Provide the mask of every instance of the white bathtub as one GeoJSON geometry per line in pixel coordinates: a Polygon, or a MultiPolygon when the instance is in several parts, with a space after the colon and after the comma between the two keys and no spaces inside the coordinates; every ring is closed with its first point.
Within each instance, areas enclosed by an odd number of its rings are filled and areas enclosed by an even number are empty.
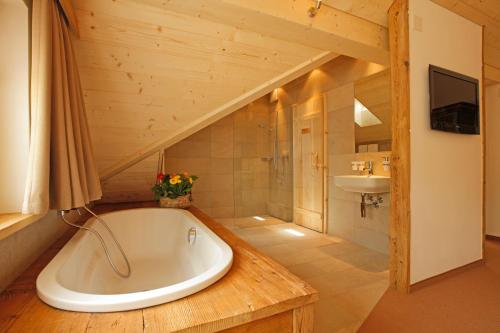
{"type": "MultiPolygon", "coordinates": [[[[128,310],[151,306],[175,300],[197,292],[209,286],[225,275],[231,267],[233,255],[231,248],[213,232],[189,212],[184,210],[157,208],[141,208],[114,212],[101,215],[116,235],[129,259],[132,272],[130,278],[120,278],[112,269],[106,259],[104,252],[95,236],[88,232],[81,230],[68,242],[38,276],[36,284],[39,297],[46,303],[59,309],[90,312],[106,312],[128,310]],[[196,239],[191,244],[188,240],[189,228],[196,228],[196,239]]],[[[117,265],[122,271],[126,271],[124,264],[108,235],[105,239],[117,265]]],[[[107,235],[99,223],[92,218],[86,222],[86,226],[92,225],[104,235],[107,235]]]]}

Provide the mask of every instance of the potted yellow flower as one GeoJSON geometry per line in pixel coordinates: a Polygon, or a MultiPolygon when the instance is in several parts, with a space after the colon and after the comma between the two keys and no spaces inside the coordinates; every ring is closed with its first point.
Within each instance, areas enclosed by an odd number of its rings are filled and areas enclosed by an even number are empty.
{"type": "Polygon", "coordinates": [[[191,192],[194,182],[199,178],[194,175],[190,175],[186,172],[179,174],[168,174],[158,173],[156,183],[152,188],[155,198],[160,203],[160,207],[171,208],[188,208],[191,204],[191,192]]]}

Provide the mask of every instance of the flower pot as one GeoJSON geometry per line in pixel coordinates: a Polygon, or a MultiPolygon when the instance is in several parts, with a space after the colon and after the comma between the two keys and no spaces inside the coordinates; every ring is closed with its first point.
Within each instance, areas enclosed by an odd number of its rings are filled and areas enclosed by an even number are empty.
{"type": "Polygon", "coordinates": [[[159,201],[160,207],[167,208],[183,208],[183,209],[187,208],[191,206],[191,194],[186,194],[188,195],[180,196],[174,199],[166,197],[161,197],[159,201]]]}

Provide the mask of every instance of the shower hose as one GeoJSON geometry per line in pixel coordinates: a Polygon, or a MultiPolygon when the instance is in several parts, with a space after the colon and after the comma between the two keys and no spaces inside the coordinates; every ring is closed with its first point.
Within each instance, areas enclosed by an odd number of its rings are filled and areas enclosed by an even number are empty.
{"type": "MultiPolygon", "coordinates": [[[[114,243],[121,253],[127,267],[126,273],[121,272],[116,266],[111,258],[109,250],[102,236],[98,231],[88,227],[83,226],[73,223],[69,221],[65,218],[65,214],[70,211],[60,211],[61,217],[65,223],[73,227],[87,231],[88,231],[95,235],[99,241],[105,253],[108,262],[116,274],[123,278],[127,278],[131,275],[131,270],[129,261],[122,247],[109,227],[105,221],[84,205],[82,208],[94,216],[96,220],[102,224],[107,230],[111,236],[114,243]]],[[[77,212],[81,215],[78,207],[77,212]]]]}

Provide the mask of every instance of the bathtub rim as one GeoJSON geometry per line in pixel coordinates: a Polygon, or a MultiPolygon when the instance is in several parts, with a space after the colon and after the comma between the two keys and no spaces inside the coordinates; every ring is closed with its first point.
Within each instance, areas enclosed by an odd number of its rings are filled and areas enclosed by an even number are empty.
{"type": "MultiPolygon", "coordinates": [[[[197,217],[189,211],[182,209],[149,207],[120,210],[101,214],[100,217],[123,214],[132,211],[142,210],[175,211],[191,218],[217,245],[221,251],[221,257],[213,267],[194,277],[165,287],[136,292],[115,294],[92,294],[79,292],[66,288],[58,282],[57,275],[69,256],[78,246],[81,241],[87,236],[86,231],[82,230],[77,231],[48,264],[41,271],[36,280],[36,293],[43,302],[58,309],[81,312],[113,312],[140,309],[158,305],[176,300],[191,295],[204,289],[218,281],[228,273],[232,266],[234,254],[231,247],[197,217]]],[[[83,225],[88,226],[95,223],[95,217],[90,217],[83,225]]]]}

